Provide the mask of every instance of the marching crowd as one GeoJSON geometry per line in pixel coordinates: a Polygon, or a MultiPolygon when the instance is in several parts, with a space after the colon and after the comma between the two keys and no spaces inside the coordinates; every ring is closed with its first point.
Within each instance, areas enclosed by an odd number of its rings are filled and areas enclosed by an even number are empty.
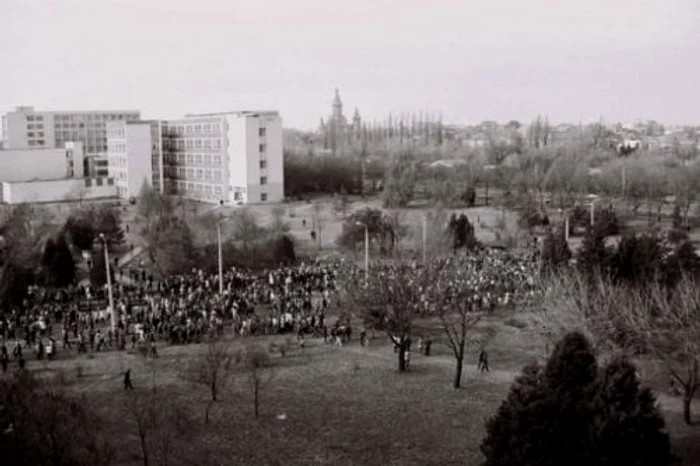
{"type": "MultiPolygon", "coordinates": [[[[312,335],[331,342],[349,338],[352,331],[348,322],[337,322],[327,326],[326,318],[339,278],[361,280],[363,270],[344,261],[316,262],[281,268],[259,275],[233,268],[223,274],[223,294],[219,293],[219,276],[198,270],[157,281],[139,273],[133,274],[137,285],[128,288],[120,285],[114,287],[115,331],[111,330],[109,314],[102,290],[95,296],[89,288],[50,290],[38,287],[31,288],[22,306],[0,314],[0,361],[4,370],[13,358],[23,367],[26,353],[33,353],[37,359],[52,359],[59,349],[69,351],[74,348],[79,353],[145,345],[152,356],[157,357],[156,342],[183,344],[198,342],[213,332],[222,334],[227,327],[240,336],[295,332],[302,341],[305,335],[312,335]]],[[[477,254],[461,255],[455,258],[477,283],[481,283],[479,300],[482,306],[492,309],[497,305],[507,305],[514,297],[534,294],[534,272],[537,268],[531,257],[507,251],[489,250],[477,254]]]]}

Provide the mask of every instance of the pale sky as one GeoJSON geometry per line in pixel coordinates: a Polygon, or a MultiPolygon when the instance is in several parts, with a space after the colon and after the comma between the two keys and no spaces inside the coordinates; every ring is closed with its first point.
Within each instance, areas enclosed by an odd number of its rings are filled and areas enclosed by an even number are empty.
{"type": "Polygon", "coordinates": [[[275,109],[281,111],[285,126],[310,130],[329,112],[334,88],[339,87],[348,117],[357,106],[366,120],[385,118],[389,114],[425,110],[438,114],[448,123],[467,124],[489,119],[504,122],[515,118],[526,123],[539,113],[547,113],[553,122],[627,121],[643,117],[667,123],[700,124],[700,0],[249,0],[0,0],[0,113],[21,105],[32,105],[39,110],[140,109],[144,118],[171,118],[190,113],[248,109],[275,109]]]}

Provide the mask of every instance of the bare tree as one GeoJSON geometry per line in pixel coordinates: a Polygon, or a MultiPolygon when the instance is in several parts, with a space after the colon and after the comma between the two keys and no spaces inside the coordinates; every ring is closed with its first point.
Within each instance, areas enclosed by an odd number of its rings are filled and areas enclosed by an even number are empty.
{"type": "Polygon", "coordinates": [[[683,415],[685,423],[692,424],[691,403],[700,385],[700,292],[700,288],[694,280],[686,277],[671,292],[660,284],[650,284],[643,289],[616,285],[608,280],[600,278],[591,283],[578,275],[562,276],[544,284],[542,296],[545,312],[543,329],[550,335],[556,337],[566,330],[581,330],[591,338],[597,350],[606,349],[637,354],[649,354],[661,363],[672,379],[680,387],[683,398],[683,415]]]}
{"type": "Polygon", "coordinates": [[[468,333],[479,321],[482,315],[480,311],[482,287],[486,285],[477,279],[478,272],[471,262],[467,267],[452,260],[446,263],[442,270],[432,289],[433,298],[437,304],[437,309],[443,329],[446,335],[448,344],[452,351],[456,361],[455,376],[453,385],[455,389],[460,388],[468,333]]]}
{"type": "Polygon", "coordinates": [[[188,422],[185,414],[173,400],[171,396],[167,397],[154,387],[154,389],[137,392],[133,391],[127,393],[125,400],[126,413],[133,423],[139,439],[139,443],[143,465],[148,466],[154,464],[161,466],[168,466],[180,439],[185,435],[188,422]]]}
{"type": "Polygon", "coordinates": [[[243,361],[250,386],[253,392],[254,412],[255,418],[259,417],[260,406],[261,402],[261,393],[274,376],[274,369],[269,352],[263,347],[257,344],[253,344],[246,347],[243,361]]]}
{"type": "Polygon", "coordinates": [[[219,395],[229,381],[232,374],[232,369],[234,365],[240,361],[240,353],[233,350],[230,343],[222,338],[214,336],[210,336],[206,346],[204,352],[196,358],[183,374],[184,378],[205,387],[209,393],[209,398],[205,408],[205,424],[209,424],[209,417],[210,411],[215,402],[219,400],[219,395]]]}
{"type": "Polygon", "coordinates": [[[397,350],[398,358],[398,369],[401,373],[407,369],[406,352],[410,344],[414,321],[418,315],[427,313],[426,299],[440,264],[430,263],[419,266],[415,264],[399,263],[391,266],[379,265],[369,270],[366,280],[357,280],[357,277],[346,277],[343,281],[343,289],[349,300],[362,315],[366,326],[370,328],[385,332],[397,350]]]}

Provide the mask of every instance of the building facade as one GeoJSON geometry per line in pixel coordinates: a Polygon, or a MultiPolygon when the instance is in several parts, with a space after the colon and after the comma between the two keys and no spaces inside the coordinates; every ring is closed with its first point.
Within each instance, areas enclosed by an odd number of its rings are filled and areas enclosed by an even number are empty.
{"type": "Polygon", "coordinates": [[[2,115],[2,126],[4,145],[6,149],[63,148],[66,142],[81,142],[85,149],[86,158],[85,173],[91,176],[107,176],[107,123],[114,121],[134,121],[140,119],[140,112],[132,110],[92,111],[57,111],[45,112],[37,111],[32,107],[18,107],[13,111],[2,115]]]}
{"type": "Polygon", "coordinates": [[[162,192],[163,188],[162,147],[160,133],[161,123],[157,121],[120,121],[108,123],[108,169],[109,177],[114,178],[118,196],[125,199],[137,196],[144,183],[162,192]]]}
{"type": "Polygon", "coordinates": [[[164,121],[161,125],[163,189],[165,193],[207,202],[235,204],[278,202],[284,198],[282,139],[282,121],[278,112],[270,111],[255,112],[247,111],[199,115],[188,115],[185,119],[164,121]]]}
{"type": "Polygon", "coordinates": [[[10,182],[0,181],[0,203],[9,204],[41,203],[68,202],[112,198],[116,197],[116,189],[113,178],[83,178],[77,179],[43,180],[10,182]]]}
{"type": "Polygon", "coordinates": [[[26,182],[38,180],[52,180],[74,178],[82,178],[84,174],[84,152],[82,144],[78,142],[67,143],[64,149],[12,149],[0,150],[0,181],[11,182],[26,182]]]}

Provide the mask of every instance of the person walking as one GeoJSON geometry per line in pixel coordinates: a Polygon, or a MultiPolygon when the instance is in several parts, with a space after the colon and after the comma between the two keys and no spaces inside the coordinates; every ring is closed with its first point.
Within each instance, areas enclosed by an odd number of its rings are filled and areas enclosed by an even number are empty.
{"type": "Polygon", "coordinates": [[[486,351],[482,348],[480,353],[479,356],[478,366],[478,370],[483,373],[484,371],[489,372],[488,357],[486,351]]]}
{"type": "Polygon", "coordinates": [[[131,381],[131,369],[127,369],[124,376],[124,389],[127,390],[133,390],[134,389],[131,381]]]}

